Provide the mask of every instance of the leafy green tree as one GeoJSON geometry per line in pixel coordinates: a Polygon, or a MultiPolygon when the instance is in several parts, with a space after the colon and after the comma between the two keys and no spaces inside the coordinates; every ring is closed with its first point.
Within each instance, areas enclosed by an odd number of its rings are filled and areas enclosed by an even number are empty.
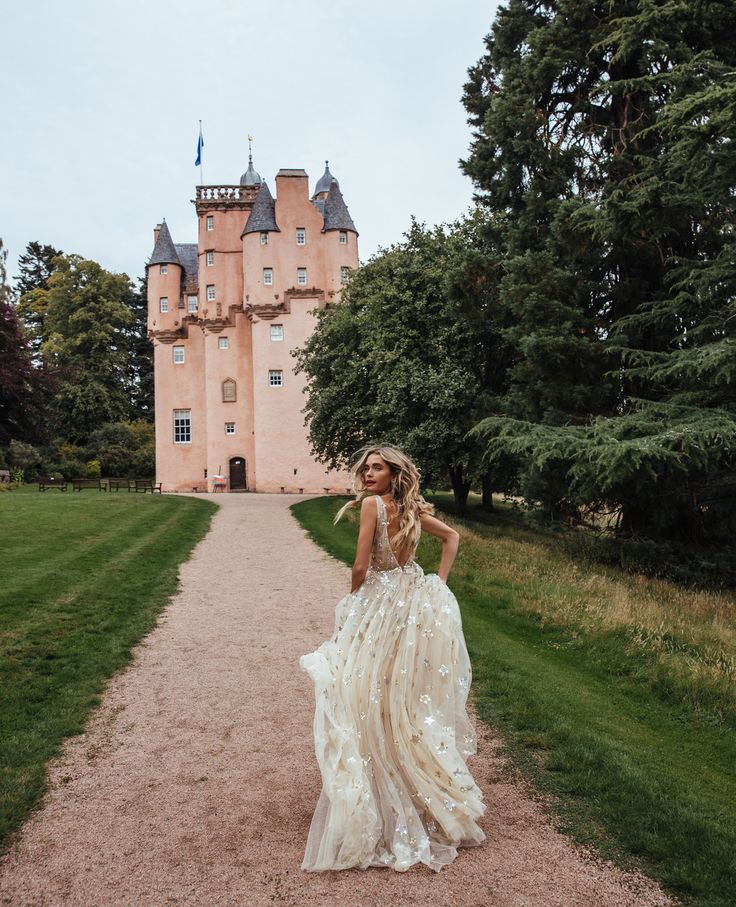
{"type": "Polygon", "coordinates": [[[514,360],[508,371],[508,389],[472,435],[484,440],[487,462],[516,461],[520,491],[552,517],[578,521],[588,514],[618,513],[618,533],[661,539],[720,543],[736,529],[732,469],[734,449],[733,346],[734,81],[736,8],[730,2],[604,2],[511,0],[499,13],[486,43],[487,53],[470,71],[464,101],[475,136],[464,168],[477,185],[477,196],[503,246],[495,299],[514,360]]]}
{"type": "Polygon", "coordinates": [[[128,332],[133,321],[130,305],[131,283],[126,274],[111,274],[96,263],[75,255],[56,259],[57,267],[49,279],[47,288],[33,291],[35,303],[44,313],[44,341],[40,349],[44,359],[62,374],[63,382],[54,402],[57,426],[69,441],[84,442],[94,429],[104,423],[124,420],[129,412],[127,385],[129,370],[128,332]]]}
{"type": "Polygon", "coordinates": [[[318,312],[316,329],[301,350],[296,351],[297,369],[307,377],[309,437],[316,457],[334,467],[345,466],[356,449],[367,442],[387,441],[402,446],[417,462],[427,484],[450,479],[458,511],[464,513],[470,486],[481,479],[479,444],[465,436],[488,406],[488,395],[484,385],[486,361],[479,322],[464,318],[457,302],[448,294],[447,273],[463,247],[461,232],[440,228],[428,230],[414,221],[403,242],[377,254],[353,276],[340,304],[318,312]]]}

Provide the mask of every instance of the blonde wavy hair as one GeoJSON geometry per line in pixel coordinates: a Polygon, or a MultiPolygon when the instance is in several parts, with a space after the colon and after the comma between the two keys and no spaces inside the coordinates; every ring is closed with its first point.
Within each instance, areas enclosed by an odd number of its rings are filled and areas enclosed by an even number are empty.
{"type": "Polygon", "coordinates": [[[395,552],[402,552],[410,539],[412,548],[418,540],[421,529],[420,518],[422,514],[433,514],[435,509],[420,493],[420,471],[405,453],[393,445],[371,444],[362,448],[356,453],[350,470],[356,495],[355,499],[347,502],[336,514],[334,523],[338,522],[348,509],[358,507],[363,499],[373,493],[367,490],[364,480],[364,472],[369,455],[377,454],[388,464],[391,474],[391,484],[390,489],[398,512],[399,530],[389,539],[395,552]]]}

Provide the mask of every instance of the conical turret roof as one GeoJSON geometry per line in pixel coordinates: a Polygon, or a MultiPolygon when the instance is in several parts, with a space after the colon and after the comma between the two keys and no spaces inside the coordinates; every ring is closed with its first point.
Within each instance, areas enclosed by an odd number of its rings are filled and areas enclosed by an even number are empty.
{"type": "Polygon", "coordinates": [[[253,232],[280,232],[275,219],[275,202],[265,181],[262,181],[252,209],[241,236],[253,232]]]}
{"type": "Polygon", "coordinates": [[[181,262],[175,248],[172,238],[165,220],[164,220],[160,227],[157,240],[154,247],[153,252],[147,266],[158,264],[175,264],[181,266],[181,262]]]}
{"type": "Polygon", "coordinates": [[[329,191],[324,201],[324,209],[323,214],[324,220],[323,233],[332,230],[350,230],[358,235],[358,232],[350,215],[337,181],[333,178],[329,191]]]}

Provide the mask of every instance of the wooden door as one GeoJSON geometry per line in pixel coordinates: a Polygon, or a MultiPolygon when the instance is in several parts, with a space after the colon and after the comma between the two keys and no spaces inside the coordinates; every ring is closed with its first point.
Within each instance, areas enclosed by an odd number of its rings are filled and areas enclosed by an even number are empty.
{"type": "Polygon", "coordinates": [[[241,457],[231,458],[229,466],[230,490],[246,489],[246,466],[245,459],[241,457]]]}

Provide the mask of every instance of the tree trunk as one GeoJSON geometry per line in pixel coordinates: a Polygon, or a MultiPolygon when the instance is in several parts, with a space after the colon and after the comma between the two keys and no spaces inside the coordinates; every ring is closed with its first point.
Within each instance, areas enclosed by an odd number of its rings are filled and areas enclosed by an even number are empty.
{"type": "Polygon", "coordinates": [[[482,477],[482,508],[487,511],[494,511],[494,506],[492,496],[492,477],[490,472],[485,472],[482,477]]]}
{"type": "Polygon", "coordinates": [[[448,464],[448,470],[451,480],[457,514],[463,517],[467,515],[467,499],[470,489],[470,484],[464,478],[464,472],[461,464],[453,466],[448,464]]]}

